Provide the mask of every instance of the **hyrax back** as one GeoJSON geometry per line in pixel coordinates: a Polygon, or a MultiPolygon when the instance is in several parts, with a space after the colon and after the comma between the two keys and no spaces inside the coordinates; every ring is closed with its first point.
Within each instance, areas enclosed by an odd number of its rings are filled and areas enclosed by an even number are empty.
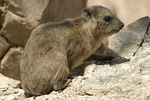
{"type": "Polygon", "coordinates": [[[34,95],[40,95],[44,94],[49,93],[53,90],[59,90],[65,88],[68,82],[67,79],[70,70],[78,66],[79,65],[87,58],[93,53],[96,51],[96,50],[100,45],[104,38],[118,32],[123,27],[123,23],[119,20],[113,12],[106,8],[99,6],[94,6],[92,7],[88,7],[83,9],[82,14],[80,17],[74,19],[66,20],[61,22],[55,23],[48,23],[38,26],[32,33],[26,45],[21,61],[21,75],[22,87],[25,91],[27,94],[34,95]]]}

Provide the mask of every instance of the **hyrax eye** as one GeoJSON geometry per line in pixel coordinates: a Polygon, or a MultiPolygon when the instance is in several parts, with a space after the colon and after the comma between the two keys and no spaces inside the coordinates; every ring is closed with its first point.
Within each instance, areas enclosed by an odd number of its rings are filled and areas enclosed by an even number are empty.
{"type": "Polygon", "coordinates": [[[104,19],[106,22],[109,22],[113,19],[109,16],[105,16],[104,19]]]}

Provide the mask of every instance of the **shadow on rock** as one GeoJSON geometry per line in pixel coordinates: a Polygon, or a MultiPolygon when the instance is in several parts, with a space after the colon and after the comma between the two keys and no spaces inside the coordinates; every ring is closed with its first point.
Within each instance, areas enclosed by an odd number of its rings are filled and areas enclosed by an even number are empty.
{"type": "Polygon", "coordinates": [[[109,64],[111,66],[123,63],[130,61],[130,59],[124,58],[120,56],[111,49],[108,48],[106,52],[106,55],[112,56],[115,58],[113,59],[109,61],[110,60],[104,61],[94,61],[90,62],[92,61],[88,62],[82,62],[84,63],[80,65],[72,70],[69,76],[69,78],[74,78],[74,76],[83,76],[84,74],[85,68],[89,65],[95,63],[93,64],[102,65],[109,64]]]}
{"type": "Polygon", "coordinates": [[[84,61],[84,63],[73,69],[70,73],[69,78],[74,78],[76,76],[83,76],[84,75],[84,71],[87,66],[91,64],[92,63],[85,63],[84,61]]]}
{"type": "Polygon", "coordinates": [[[131,60],[120,56],[111,49],[109,48],[107,48],[106,55],[109,55],[114,56],[114,59],[110,60],[112,61],[107,61],[103,63],[105,64],[107,63],[110,64],[111,66],[123,63],[130,61],[131,60]]]}

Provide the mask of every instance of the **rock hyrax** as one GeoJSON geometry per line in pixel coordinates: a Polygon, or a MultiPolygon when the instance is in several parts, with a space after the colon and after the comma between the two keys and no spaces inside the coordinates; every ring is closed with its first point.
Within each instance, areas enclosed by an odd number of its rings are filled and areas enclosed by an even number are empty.
{"type": "Polygon", "coordinates": [[[111,10],[101,6],[91,6],[93,7],[88,7],[83,9],[82,11],[82,15],[74,19],[69,19],[59,22],[55,23],[51,23],[51,22],[40,25],[36,28],[33,31],[26,45],[21,61],[21,77],[22,87],[28,95],[40,95],[49,93],[53,90],[59,90],[65,88],[68,82],[67,78],[70,71],[72,69],[76,67],[82,63],[88,57],[95,52],[102,42],[104,38],[116,33],[122,29],[124,25],[111,10]]]}

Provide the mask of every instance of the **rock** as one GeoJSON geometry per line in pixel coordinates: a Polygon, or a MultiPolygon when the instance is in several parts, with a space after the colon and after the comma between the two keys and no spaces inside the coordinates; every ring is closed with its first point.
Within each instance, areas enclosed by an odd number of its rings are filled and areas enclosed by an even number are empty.
{"type": "Polygon", "coordinates": [[[129,26],[125,28],[115,36],[115,39],[114,39],[110,42],[109,47],[110,48],[114,51],[113,52],[122,57],[128,58],[129,59],[133,56],[134,56],[143,41],[143,40],[145,37],[146,31],[147,33],[147,28],[150,22],[150,18],[149,17],[145,17],[143,18],[142,18],[138,20],[134,23],[129,25],[129,26]]]}
{"type": "MultiPolygon", "coordinates": [[[[50,9],[52,10],[49,11],[49,15],[51,17],[47,18],[45,19],[47,19],[54,22],[63,20],[64,19],[69,18],[73,18],[78,16],[82,14],[81,13],[82,8],[86,7],[87,0],[74,0],[76,1],[72,0],[62,0],[64,1],[60,0],[53,0],[51,3],[50,9]]],[[[44,16],[47,17],[48,17],[48,16],[44,16]]]]}
{"type": "MultiPolygon", "coordinates": [[[[0,93],[5,91],[5,89],[6,89],[10,88],[8,89],[18,88],[16,86],[21,82],[7,77],[6,77],[0,73],[0,93]],[[2,88],[3,88],[3,89],[2,90],[2,88]]],[[[1,95],[2,94],[0,94],[0,95],[1,95]]]]}
{"type": "Polygon", "coordinates": [[[21,47],[17,47],[19,48],[11,48],[8,52],[4,57],[1,62],[1,73],[6,76],[17,80],[20,80],[20,61],[23,50],[21,47]]]}
{"type": "Polygon", "coordinates": [[[19,96],[19,98],[23,97],[21,96],[24,95],[24,91],[20,89],[16,89],[19,88],[17,86],[20,82],[21,81],[14,80],[4,76],[1,74],[0,75],[0,100],[14,100],[14,99],[11,98],[13,97],[17,98],[15,100],[16,100],[19,96]]]}
{"type": "Polygon", "coordinates": [[[81,9],[86,6],[86,0],[75,0],[77,1],[71,0],[67,0],[63,1],[57,0],[35,0],[5,0],[5,5],[4,10],[8,12],[7,13],[5,17],[5,21],[3,25],[3,27],[1,31],[1,34],[5,36],[13,45],[18,46],[25,46],[26,43],[31,33],[33,28],[42,23],[48,22],[51,21],[59,21],[69,17],[72,18],[80,15],[81,13],[81,9]],[[64,3],[67,6],[63,6],[64,3]],[[72,11],[76,11],[77,12],[72,12],[72,11]],[[73,3],[74,2],[76,3],[73,3]]]}
{"type": "MultiPolygon", "coordinates": [[[[86,80],[81,82],[81,89],[77,91],[81,91],[90,95],[101,96],[99,97],[110,99],[110,98],[115,100],[118,99],[127,99],[131,100],[135,99],[138,100],[142,100],[140,99],[146,100],[150,99],[150,95],[149,91],[150,87],[150,73],[150,61],[149,63],[150,57],[150,18],[148,17],[144,17],[131,24],[124,29],[119,33],[116,36],[111,42],[109,46],[109,48],[119,56],[130,58],[131,60],[127,62],[123,63],[118,63],[111,65],[106,65],[94,66],[94,72],[89,71],[86,71],[90,77],[86,78],[86,80]]],[[[88,70],[89,68],[84,69],[88,70]]]]}
{"type": "Polygon", "coordinates": [[[28,22],[32,24],[32,26],[37,26],[42,19],[41,20],[44,10],[45,12],[45,10],[49,5],[51,1],[52,0],[37,0],[39,1],[35,0],[31,0],[33,1],[27,0],[6,0],[6,4],[5,7],[6,5],[5,9],[8,10],[17,15],[25,18],[25,20],[26,18],[28,22]]]}
{"type": "Polygon", "coordinates": [[[16,46],[25,46],[26,43],[31,33],[33,27],[28,23],[27,22],[25,19],[18,16],[10,12],[8,12],[5,17],[5,21],[3,25],[3,28],[2,28],[0,33],[6,38],[7,38],[9,42],[16,46]]]}
{"type": "Polygon", "coordinates": [[[18,16],[23,17],[22,9],[21,9],[19,5],[21,5],[22,0],[5,0],[5,10],[8,11],[12,12],[13,13],[18,16]]]}
{"type": "Polygon", "coordinates": [[[0,37],[0,59],[3,57],[9,48],[9,44],[1,35],[0,37]]]}
{"type": "Polygon", "coordinates": [[[145,37],[144,37],[140,47],[139,48],[135,54],[133,58],[131,58],[132,64],[132,65],[137,66],[137,69],[139,69],[141,73],[142,74],[149,75],[150,69],[150,61],[149,63],[150,57],[150,50],[149,52],[150,48],[150,23],[148,28],[147,29],[147,33],[146,31],[145,37]]]}
{"type": "Polygon", "coordinates": [[[8,10],[12,12],[17,15],[25,17],[29,23],[30,23],[34,26],[38,25],[40,23],[44,23],[50,21],[58,21],[62,20],[66,18],[72,18],[80,15],[81,13],[81,9],[85,7],[86,5],[87,0],[75,0],[77,1],[71,0],[62,0],[64,1],[58,0],[26,0],[6,0],[6,10],[8,10]]]}

